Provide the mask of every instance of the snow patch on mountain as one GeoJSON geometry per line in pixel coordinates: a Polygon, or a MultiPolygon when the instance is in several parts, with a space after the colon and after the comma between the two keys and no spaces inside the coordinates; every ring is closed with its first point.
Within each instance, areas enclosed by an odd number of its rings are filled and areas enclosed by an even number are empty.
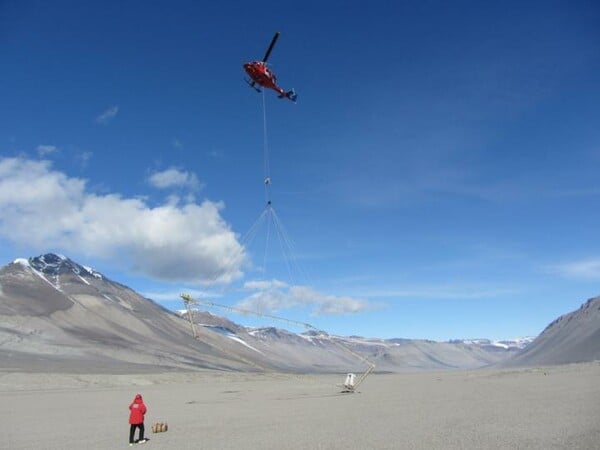
{"type": "Polygon", "coordinates": [[[30,267],[29,260],[24,258],[18,258],[13,261],[14,264],[19,264],[24,266],[25,267],[30,267]]]}
{"type": "Polygon", "coordinates": [[[225,336],[230,339],[245,346],[246,347],[258,353],[263,354],[261,351],[250,345],[236,334],[236,333],[229,329],[222,326],[206,324],[198,324],[198,325],[211,330],[225,336]]]}
{"type": "Polygon", "coordinates": [[[103,279],[103,276],[90,267],[80,265],[63,255],[57,254],[50,253],[30,258],[26,260],[22,258],[18,258],[15,262],[31,267],[47,275],[57,276],[65,272],[70,272],[80,277],[91,276],[98,279],[103,279]]]}
{"type": "MultiPolygon", "coordinates": [[[[296,333],[276,327],[241,327],[243,331],[253,338],[265,342],[277,341],[298,342],[303,341],[310,345],[321,346],[327,341],[334,339],[351,347],[368,347],[372,349],[378,348],[382,350],[396,348],[412,344],[416,341],[410,339],[396,338],[391,339],[369,338],[354,335],[350,336],[334,336],[322,331],[311,330],[301,333],[296,333]]],[[[532,337],[522,337],[513,339],[497,340],[483,338],[471,339],[458,339],[446,341],[447,344],[460,345],[500,352],[513,352],[524,348],[536,338],[532,337]]],[[[253,347],[239,336],[235,330],[222,325],[204,323],[200,325],[218,332],[251,348],[253,347]]],[[[222,318],[207,311],[203,311],[206,320],[210,322],[212,318],[221,320],[222,318]]],[[[187,317],[187,310],[176,311],[183,317],[187,317]]],[[[424,343],[436,343],[433,341],[423,340],[424,343]]]]}
{"type": "Polygon", "coordinates": [[[83,283],[87,285],[91,285],[87,278],[91,277],[102,280],[103,275],[89,267],[80,265],[61,254],[48,253],[40,256],[28,258],[18,258],[13,261],[14,264],[18,264],[31,271],[59,292],[63,293],[61,282],[61,276],[69,273],[73,274],[83,283]]]}
{"type": "Polygon", "coordinates": [[[56,282],[54,283],[47,279],[41,271],[37,270],[37,268],[31,263],[31,259],[18,258],[14,260],[14,263],[19,264],[23,266],[27,269],[31,271],[59,292],[64,292],[60,288],[60,283],[56,282]]]}
{"type": "Polygon", "coordinates": [[[531,337],[521,337],[513,339],[499,340],[493,340],[484,338],[470,339],[459,339],[447,341],[451,343],[455,344],[460,343],[468,345],[483,346],[496,347],[500,349],[511,350],[518,350],[523,349],[529,345],[536,337],[531,337]]]}

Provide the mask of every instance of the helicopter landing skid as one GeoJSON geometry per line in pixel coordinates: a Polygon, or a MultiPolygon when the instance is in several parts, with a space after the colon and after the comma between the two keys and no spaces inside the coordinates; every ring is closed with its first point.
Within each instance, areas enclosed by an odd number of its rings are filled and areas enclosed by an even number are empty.
{"type": "Polygon", "coordinates": [[[261,89],[256,87],[255,85],[256,83],[255,81],[251,81],[247,79],[244,79],[245,82],[252,88],[258,92],[261,93],[262,91],[261,89]]]}

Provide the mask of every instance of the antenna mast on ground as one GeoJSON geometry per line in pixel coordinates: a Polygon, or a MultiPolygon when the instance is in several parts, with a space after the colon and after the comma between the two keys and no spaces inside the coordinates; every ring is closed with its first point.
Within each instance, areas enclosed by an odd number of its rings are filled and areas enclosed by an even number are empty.
{"type": "Polygon", "coordinates": [[[198,336],[192,314],[192,309],[191,311],[190,303],[194,302],[192,298],[190,296],[186,296],[182,295],[182,300],[183,298],[184,303],[190,323],[192,332],[192,336],[197,340],[198,336]]]}
{"type": "Polygon", "coordinates": [[[194,325],[191,305],[203,305],[211,307],[216,307],[240,314],[248,315],[252,315],[282,322],[296,326],[300,326],[314,332],[319,333],[320,337],[327,339],[339,348],[350,354],[369,367],[355,382],[354,374],[349,374],[343,386],[342,392],[348,393],[355,392],[359,385],[372,373],[376,366],[365,357],[359,354],[337,340],[324,331],[319,329],[308,323],[293,320],[281,317],[249,310],[243,309],[221,304],[207,300],[196,299],[185,293],[179,294],[184,302],[189,317],[192,324],[192,331],[195,338],[198,339],[194,325]]]}

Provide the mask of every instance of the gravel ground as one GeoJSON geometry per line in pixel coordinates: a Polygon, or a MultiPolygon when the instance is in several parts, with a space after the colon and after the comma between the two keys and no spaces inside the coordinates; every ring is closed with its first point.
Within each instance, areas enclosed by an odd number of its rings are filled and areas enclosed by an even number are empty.
{"type": "Polygon", "coordinates": [[[600,449],[600,362],[542,368],[370,375],[355,394],[340,394],[340,386],[346,375],[295,375],[220,373],[191,373],[96,375],[88,374],[25,374],[0,371],[0,449],[112,449],[128,447],[128,406],[136,393],[142,393],[149,410],[146,416],[147,449],[442,449],[600,449]],[[150,427],[153,422],[168,422],[169,432],[152,434],[150,427]]]}

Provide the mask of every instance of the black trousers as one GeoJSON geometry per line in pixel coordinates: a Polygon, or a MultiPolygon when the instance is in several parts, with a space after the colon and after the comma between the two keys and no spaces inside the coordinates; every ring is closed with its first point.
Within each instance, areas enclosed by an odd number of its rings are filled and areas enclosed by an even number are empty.
{"type": "Polygon", "coordinates": [[[144,438],[144,432],[145,428],[143,423],[139,424],[131,424],[130,426],[129,443],[134,443],[134,436],[136,428],[139,428],[139,440],[143,440],[144,438]]]}

